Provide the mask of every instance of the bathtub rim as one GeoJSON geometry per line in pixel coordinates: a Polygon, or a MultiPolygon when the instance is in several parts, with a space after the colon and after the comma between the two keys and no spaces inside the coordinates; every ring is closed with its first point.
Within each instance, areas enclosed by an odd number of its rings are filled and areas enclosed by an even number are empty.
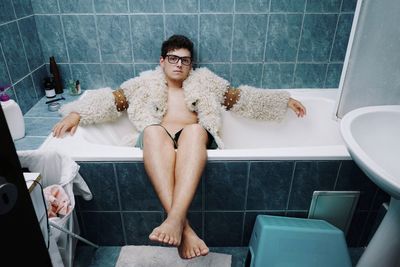
{"type": "MultiPolygon", "coordinates": [[[[207,150],[208,157],[208,161],[227,160],[238,161],[249,160],[253,161],[262,160],[351,160],[351,157],[344,143],[341,145],[317,146],[282,147],[276,148],[248,149],[227,149],[207,150]]],[[[53,137],[51,132],[39,148],[44,150],[49,149],[55,149],[69,156],[76,161],[143,161],[143,153],[139,148],[131,147],[123,147],[94,144],[86,141],[83,136],[79,134],[79,128],[73,137],[67,134],[63,139],[53,137]],[[82,149],[82,143],[85,143],[85,149],[82,149]]],[[[300,89],[282,89],[290,92],[293,98],[299,97],[305,93],[311,97],[320,97],[329,99],[335,101],[339,90],[334,88],[312,89],[302,88],[300,89]]],[[[333,110],[331,119],[338,121],[333,110]]]]}

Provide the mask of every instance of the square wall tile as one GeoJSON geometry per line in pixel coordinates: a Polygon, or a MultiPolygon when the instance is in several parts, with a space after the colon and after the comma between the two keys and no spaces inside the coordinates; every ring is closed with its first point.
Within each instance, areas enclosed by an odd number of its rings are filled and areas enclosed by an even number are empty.
{"type": "Polygon", "coordinates": [[[20,18],[25,17],[31,15],[33,15],[33,9],[32,7],[31,0],[13,0],[13,4],[14,8],[17,18],[20,18]]]}
{"type": "Polygon", "coordinates": [[[335,190],[359,190],[360,192],[359,202],[357,208],[357,209],[362,210],[370,210],[372,203],[374,197],[377,190],[377,186],[367,177],[353,161],[349,160],[350,161],[343,161],[339,170],[338,181],[335,190]]]}
{"type": "Polygon", "coordinates": [[[238,12],[261,13],[270,11],[269,10],[270,0],[236,0],[235,3],[235,11],[238,12]]]}
{"type": "Polygon", "coordinates": [[[234,0],[200,0],[200,12],[206,12],[204,13],[214,12],[218,12],[218,13],[222,12],[226,12],[230,13],[233,12],[234,0]]]}
{"type": "Polygon", "coordinates": [[[348,42],[352,25],[353,19],[354,14],[340,14],[337,29],[334,42],[330,61],[344,61],[348,44],[348,42]]]}
{"type": "Polygon", "coordinates": [[[97,40],[96,28],[95,23],[95,17],[92,15],[64,15],[62,19],[64,27],[66,42],[68,50],[69,57],[71,62],[100,62],[99,46],[97,40]]]}
{"type": "Polygon", "coordinates": [[[56,15],[36,15],[35,18],[38,34],[41,44],[42,51],[44,58],[45,62],[49,62],[49,57],[55,56],[56,62],[60,63],[69,61],[67,54],[66,45],[64,41],[64,33],[62,27],[60,16],[56,15]],[[50,27],[51,31],[48,30],[50,27]]]}
{"type": "Polygon", "coordinates": [[[93,0],[60,0],[62,1],[58,1],[61,11],[61,13],[92,13],[94,12],[93,7],[93,0]]]}
{"type": "Polygon", "coordinates": [[[24,115],[27,112],[35,105],[38,100],[33,83],[31,75],[27,75],[24,79],[20,81],[16,84],[14,86],[15,93],[17,97],[18,101],[18,103],[24,115]]]}
{"type": "Polygon", "coordinates": [[[95,0],[94,2],[94,6],[96,13],[129,13],[128,2],[127,0],[95,0]]]}
{"type": "Polygon", "coordinates": [[[155,227],[157,227],[163,222],[162,217],[162,212],[123,212],[122,216],[124,224],[126,236],[126,241],[127,245],[156,245],[156,242],[151,241],[148,237],[155,227]]]}
{"type": "Polygon", "coordinates": [[[111,163],[107,163],[101,162],[97,163],[85,162],[77,162],[80,167],[79,172],[87,184],[89,188],[93,195],[92,200],[86,201],[78,197],[79,205],[81,211],[119,211],[121,210],[118,197],[117,189],[116,178],[114,174],[114,165],[111,163]]]}
{"type": "Polygon", "coordinates": [[[294,174],[290,196],[288,209],[293,210],[307,210],[309,209],[312,197],[314,191],[325,190],[333,190],[337,175],[340,162],[338,161],[296,161],[294,174]]]}
{"type": "Polygon", "coordinates": [[[155,63],[159,62],[160,55],[161,45],[164,40],[164,21],[162,15],[134,15],[130,17],[131,28],[132,42],[134,57],[135,62],[155,63]]]}
{"type": "Polygon", "coordinates": [[[32,7],[35,15],[40,14],[54,14],[59,13],[58,1],[56,0],[45,0],[47,1],[39,0],[31,0],[32,7]]]}
{"type": "Polygon", "coordinates": [[[162,13],[163,11],[163,0],[129,0],[129,4],[130,12],[133,13],[162,13]]]}
{"type": "Polygon", "coordinates": [[[306,0],[271,0],[271,12],[304,12],[306,0]]]}
{"type": "Polygon", "coordinates": [[[16,22],[11,23],[0,26],[0,41],[10,74],[12,81],[16,82],[23,77],[29,73],[29,70],[27,60],[25,56],[22,40],[19,33],[18,27],[16,22]]]}
{"type": "Polygon", "coordinates": [[[198,1],[200,0],[164,0],[165,10],[165,12],[170,13],[197,13],[198,11],[198,1]]]}
{"type": "Polygon", "coordinates": [[[223,62],[230,61],[231,57],[231,45],[233,21],[233,15],[223,15],[205,14],[200,16],[200,35],[199,62],[223,62]]]}
{"type": "Polygon", "coordinates": [[[81,217],[83,222],[85,226],[85,232],[81,236],[96,244],[100,246],[121,246],[125,245],[121,216],[120,212],[81,212],[81,217]]]}
{"type": "Polygon", "coordinates": [[[242,231],[243,225],[243,212],[205,212],[205,234],[204,238],[205,242],[208,246],[241,246],[242,231]]]}
{"type": "Polygon", "coordinates": [[[248,163],[244,162],[211,162],[207,164],[205,171],[205,210],[244,210],[248,171],[248,163]]]}
{"type": "Polygon", "coordinates": [[[268,64],[264,64],[264,68],[262,84],[262,88],[273,88],[271,89],[280,88],[293,88],[293,76],[295,64],[285,63],[270,63],[268,64]]]}
{"type": "Polygon", "coordinates": [[[178,34],[187,36],[194,44],[194,55],[195,61],[197,57],[196,52],[197,52],[198,34],[198,15],[165,15],[165,30],[167,39],[174,34],[178,34]]]}
{"type": "Polygon", "coordinates": [[[118,178],[118,183],[119,191],[121,199],[122,210],[127,211],[162,211],[163,209],[159,200],[148,177],[145,172],[144,165],[142,162],[133,162],[129,163],[116,163],[116,170],[118,178]]]}
{"type": "Polygon", "coordinates": [[[327,76],[326,78],[324,87],[327,88],[338,88],[341,76],[343,65],[344,64],[329,64],[328,67],[327,72],[327,76]]]}
{"type": "Polygon", "coordinates": [[[31,71],[32,71],[41,66],[44,62],[41,46],[36,25],[35,20],[33,16],[19,20],[18,22],[21,35],[29,66],[31,71]]]}
{"type": "Polygon", "coordinates": [[[287,206],[288,197],[294,166],[294,162],[290,161],[262,161],[258,162],[251,162],[250,167],[249,183],[247,196],[247,210],[285,210],[287,206]]]}
{"type": "Polygon", "coordinates": [[[296,88],[322,88],[324,83],[326,72],[327,64],[315,64],[301,63],[296,65],[296,67],[294,75],[294,85],[292,85],[296,88]]]}
{"type": "Polygon", "coordinates": [[[338,16],[335,14],[306,14],[304,19],[303,28],[298,55],[298,61],[309,61],[313,62],[328,61],[331,49],[338,16]]]}
{"type": "Polygon", "coordinates": [[[307,0],[306,12],[320,12],[324,13],[333,12],[339,12],[342,0],[307,0]]]}
{"type": "Polygon", "coordinates": [[[103,76],[101,66],[100,64],[71,64],[72,76],[74,80],[79,80],[82,90],[91,89],[96,89],[104,87],[103,76]]]}
{"type": "Polygon", "coordinates": [[[259,62],[263,60],[266,34],[266,31],[268,23],[268,15],[260,14],[235,14],[234,25],[232,52],[232,61],[239,62],[259,62]]]}
{"type": "Polygon", "coordinates": [[[15,14],[13,9],[12,0],[3,0],[1,1],[0,2],[0,24],[3,23],[8,22],[15,19],[15,14]]]}
{"type": "Polygon", "coordinates": [[[130,38],[129,16],[119,15],[115,16],[111,15],[96,16],[101,56],[102,62],[113,63],[128,63],[133,62],[132,55],[132,47],[130,38]]]}
{"type": "Polygon", "coordinates": [[[134,71],[133,64],[102,64],[101,66],[103,75],[104,77],[104,86],[113,88],[114,89],[118,88],[123,82],[129,79],[134,77],[134,71]]]}
{"type": "Polygon", "coordinates": [[[295,61],[296,59],[298,46],[302,23],[302,15],[298,14],[272,14],[270,16],[267,40],[265,56],[265,61],[270,62],[276,62],[274,61],[282,62],[295,61]]]}
{"type": "Polygon", "coordinates": [[[234,63],[233,65],[232,63],[231,76],[231,82],[233,86],[246,85],[257,87],[260,87],[261,85],[262,67],[262,63],[234,63]]]}

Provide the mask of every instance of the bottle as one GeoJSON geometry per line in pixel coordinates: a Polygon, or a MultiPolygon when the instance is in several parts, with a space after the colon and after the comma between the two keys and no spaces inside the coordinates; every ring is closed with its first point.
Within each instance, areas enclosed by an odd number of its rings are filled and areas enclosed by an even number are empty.
{"type": "Polygon", "coordinates": [[[50,77],[46,77],[45,79],[44,77],[43,83],[45,90],[45,94],[47,98],[54,98],[56,95],[52,79],[50,77]]]}
{"type": "Polygon", "coordinates": [[[56,63],[55,60],[54,56],[51,56],[50,59],[50,73],[53,75],[54,79],[54,83],[55,93],[58,94],[62,94],[63,92],[61,77],[56,63]]]}
{"type": "Polygon", "coordinates": [[[0,97],[0,101],[5,117],[9,129],[13,140],[17,140],[23,138],[25,135],[25,127],[23,115],[21,110],[18,104],[12,99],[10,99],[8,95],[3,91],[0,97]]]}
{"type": "Polygon", "coordinates": [[[76,91],[78,95],[81,94],[81,89],[80,82],[78,79],[76,82],[76,91]]]}

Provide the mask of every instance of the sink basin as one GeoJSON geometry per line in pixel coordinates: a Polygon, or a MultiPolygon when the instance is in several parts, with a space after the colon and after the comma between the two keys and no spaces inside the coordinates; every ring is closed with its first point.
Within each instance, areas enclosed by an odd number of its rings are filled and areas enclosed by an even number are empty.
{"type": "Polygon", "coordinates": [[[347,113],[343,118],[341,122],[341,132],[349,152],[353,159],[372,181],[389,194],[396,199],[400,199],[400,105],[388,105],[384,106],[372,106],[360,108],[347,113]]]}
{"type": "Polygon", "coordinates": [[[382,106],[372,106],[360,108],[350,111],[342,118],[340,127],[342,136],[349,152],[354,161],[374,183],[391,196],[388,210],[386,214],[357,264],[357,267],[381,266],[390,267],[396,267],[400,266],[400,158],[400,105],[384,105],[382,106]]]}

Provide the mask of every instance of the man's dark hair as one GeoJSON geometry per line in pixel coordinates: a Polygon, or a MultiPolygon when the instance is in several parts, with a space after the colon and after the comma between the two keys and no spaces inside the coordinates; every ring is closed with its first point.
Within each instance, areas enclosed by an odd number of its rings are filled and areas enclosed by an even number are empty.
{"type": "Polygon", "coordinates": [[[189,50],[190,53],[192,58],[194,58],[193,42],[188,38],[186,36],[180,35],[172,35],[172,36],[167,39],[167,40],[163,42],[161,49],[161,55],[164,59],[165,57],[169,51],[183,48],[189,50]]]}

